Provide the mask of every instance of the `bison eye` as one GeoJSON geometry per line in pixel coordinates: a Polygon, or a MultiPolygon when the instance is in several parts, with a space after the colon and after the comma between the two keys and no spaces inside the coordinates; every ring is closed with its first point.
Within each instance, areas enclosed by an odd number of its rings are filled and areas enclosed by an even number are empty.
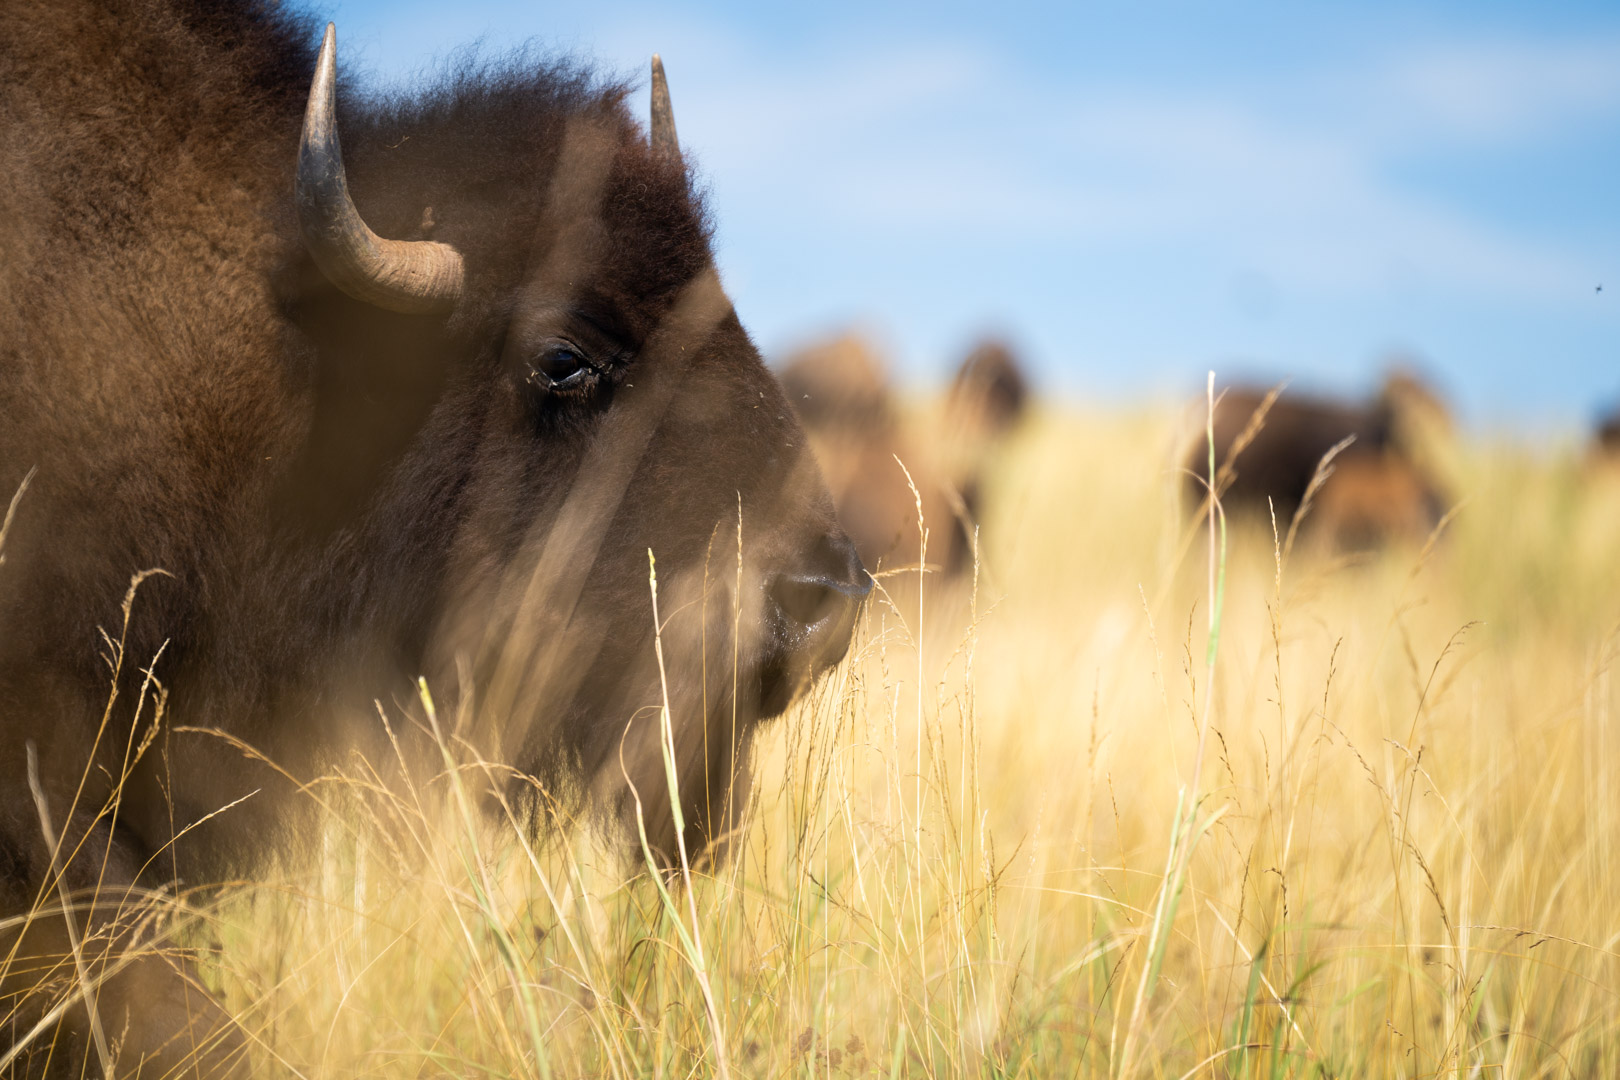
{"type": "Polygon", "coordinates": [[[569,390],[583,385],[594,372],[591,366],[579,349],[565,342],[554,342],[546,345],[530,363],[529,381],[543,389],[554,390],[569,390]]]}

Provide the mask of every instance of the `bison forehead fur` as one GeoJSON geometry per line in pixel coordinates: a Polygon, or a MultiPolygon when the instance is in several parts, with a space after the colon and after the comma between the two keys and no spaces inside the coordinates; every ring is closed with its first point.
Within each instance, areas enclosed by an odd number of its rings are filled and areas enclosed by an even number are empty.
{"type": "MultiPolygon", "coordinates": [[[[148,664],[168,690],[167,777],[132,776],[110,848],[138,866],[182,825],[255,788],[269,793],[189,834],[165,864],[194,879],[261,852],[291,811],[274,777],[216,738],[178,732],[184,726],[220,729],[298,775],[380,734],[375,708],[406,709],[419,674],[449,701],[480,701],[481,751],[579,790],[607,787],[623,743],[629,769],[663,769],[630,719],[658,696],[647,551],[655,552],[671,618],[666,638],[692,846],[727,830],[716,796],[733,805],[752,723],[777,712],[846,647],[864,578],[791,410],[732,311],[713,271],[708,215],[677,150],[653,145],[625,107],[626,88],[566,61],[462,64],[425,92],[373,97],[340,83],[338,125],[354,207],[380,237],[448,244],[466,268],[459,299],[448,312],[406,316],[354,298],[322,273],[301,238],[293,175],[315,60],[316,23],[266,2],[18,0],[0,23],[0,218],[0,484],[8,495],[29,477],[0,565],[0,864],[9,891],[28,894],[45,871],[22,770],[30,747],[63,818],[96,739],[109,688],[98,627],[117,633],[130,577],[149,569],[129,615],[122,680],[133,691],[148,664]],[[705,727],[738,716],[738,737],[704,739],[705,727]],[[703,680],[703,650],[737,680],[703,680]]],[[[677,841],[668,811],[650,825],[666,858],[677,841]]],[[[123,752],[127,729],[100,742],[123,752]]]]}

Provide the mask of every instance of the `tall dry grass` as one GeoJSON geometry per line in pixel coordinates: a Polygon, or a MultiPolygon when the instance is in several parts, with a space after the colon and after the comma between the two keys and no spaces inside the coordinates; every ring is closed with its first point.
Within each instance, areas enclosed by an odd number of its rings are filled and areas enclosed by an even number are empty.
{"type": "Polygon", "coordinates": [[[197,904],[174,903],[215,987],[251,1033],[266,1075],[279,1076],[1480,1076],[1620,1076],[1620,867],[1614,662],[1620,618],[1620,483],[1562,457],[1477,445],[1458,455],[1463,508],[1438,543],[1348,562],[1303,542],[1284,559],[1267,525],[1236,521],[1213,574],[1202,534],[1187,540],[1167,413],[1048,412],[999,461],[975,588],[895,573],[866,612],[853,658],[764,736],[748,835],[729,864],[660,882],[580,828],[532,840],[475,805],[491,768],[445,740],[445,774],[421,789],[392,790],[374,781],[374,763],[347,762],[317,787],[325,804],[315,859],[197,904]],[[1212,579],[1224,575],[1222,613],[1211,628],[1212,579]]]}

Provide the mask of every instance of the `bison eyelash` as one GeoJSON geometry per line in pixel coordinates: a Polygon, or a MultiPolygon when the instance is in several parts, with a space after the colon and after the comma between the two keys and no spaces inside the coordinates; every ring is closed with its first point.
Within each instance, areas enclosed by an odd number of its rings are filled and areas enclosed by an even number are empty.
{"type": "Polygon", "coordinates": [[[595,361],[585,349],[566,339],[559,338],[546,342],[527,363],[528,370],[525,380],[529,385],[548,394],[573,395],[587,392],[595,386],[603,373],[602,365],[595,361]]]}

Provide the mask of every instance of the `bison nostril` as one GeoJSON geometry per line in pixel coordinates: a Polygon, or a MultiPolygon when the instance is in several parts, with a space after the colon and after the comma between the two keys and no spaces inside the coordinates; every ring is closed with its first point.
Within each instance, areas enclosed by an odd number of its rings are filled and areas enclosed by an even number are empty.
{"type": "Polygon", "coordinates": [[[852,610],[872,589],[872,579],[861,563],[852,543],[839,532],[822,535],[807,555],[796,573],[783,574],[774,581],[770,590],[772,598],[785,617],[803,626],[814,626],[829,615],[841,614],[852,610]]]}
{"type": "Polygon", "coordinates": [[[780,643],[819,670],[841,658],[849,645],[859,605],[872,589],[872,581],[847,538],[835,531],[821,536],[792,572],[780,574],[770,582],[767,592],[784,636],[780,643]]]}

